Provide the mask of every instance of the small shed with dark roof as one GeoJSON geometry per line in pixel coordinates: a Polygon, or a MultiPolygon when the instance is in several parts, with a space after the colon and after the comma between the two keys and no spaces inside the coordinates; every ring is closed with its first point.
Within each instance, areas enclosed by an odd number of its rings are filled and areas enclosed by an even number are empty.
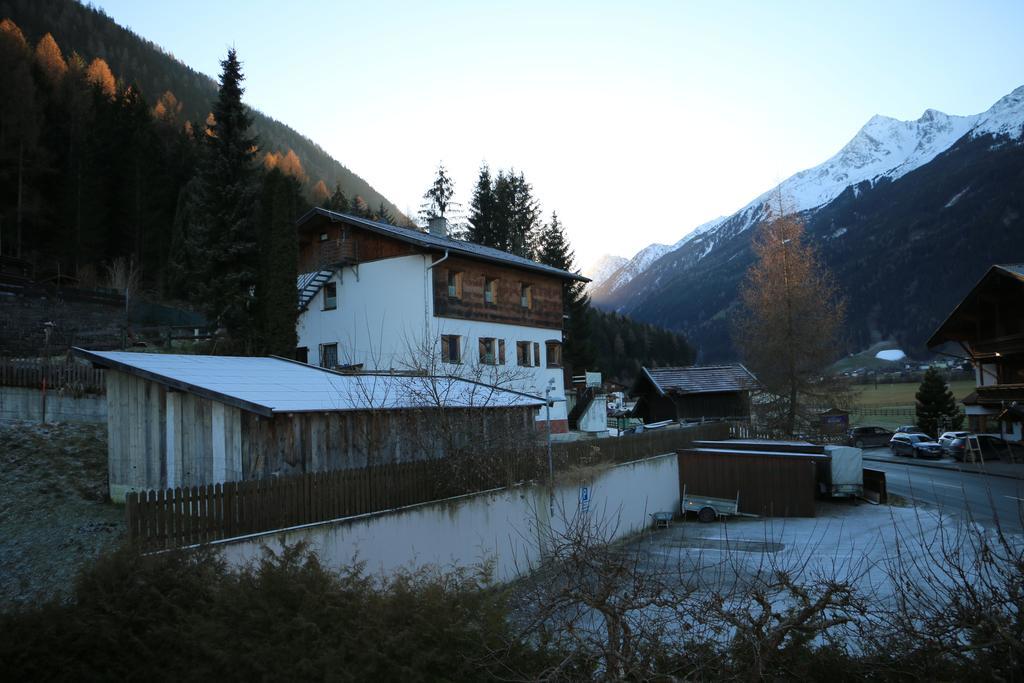
{"type": "Polygon", "coordinates": [[[741,363],[732,365],[643,368],[630,393],[637,401],[634,414],[648,423],[669,420],[732,419],[745,420],[750,418],[750,392],[757,387],[757,379],[741,363]]]}

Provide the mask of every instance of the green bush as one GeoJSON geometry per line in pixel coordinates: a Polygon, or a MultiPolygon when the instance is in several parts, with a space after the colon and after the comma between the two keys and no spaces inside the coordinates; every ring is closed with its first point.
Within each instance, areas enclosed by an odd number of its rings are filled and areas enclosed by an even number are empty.
{"type": "Polygon", "coordinates": [[[124,550],[103,559],[79,577],[72,600],[66,604],[53,603],[0,617],[0,666],[11,680],[194,679],[467,680],[482,680],[545,667],[545,656],[510,633],[503,593],[487,586],[486,576],[430,571],[408,572],[388,581],[366,575],[359,566],[339,573],[327,570],[306,547],[287,547],[280,555],[267,554],[260,562],[240,572],[232,571],[213,553],[171,553],[149,558],[124,550]]]}

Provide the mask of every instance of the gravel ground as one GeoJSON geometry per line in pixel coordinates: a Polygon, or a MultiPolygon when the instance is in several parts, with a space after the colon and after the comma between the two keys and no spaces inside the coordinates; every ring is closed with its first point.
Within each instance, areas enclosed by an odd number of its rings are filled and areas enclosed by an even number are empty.
{"type": "Polygon", "coordinates": [[[116,548],[122,541],[125,529],[123,508],[107,502],[106,427],[101,425],[17,423],[0,425],[0,611],[47,599],[68,597],[77,572],[101,553],[116,548]]]}

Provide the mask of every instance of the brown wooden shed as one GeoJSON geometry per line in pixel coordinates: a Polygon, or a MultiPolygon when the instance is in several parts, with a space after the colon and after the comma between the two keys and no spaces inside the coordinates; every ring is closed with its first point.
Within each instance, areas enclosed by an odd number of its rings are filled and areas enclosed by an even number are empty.
{"type": "Polygon", "coordinates": [[[633,414],[648,423],[668,420],[690,420],[723,419],[748,420],[750,416],[750,392],[757,387],[757,379],[741,364],[732,365],[650,368],[643,367],[635,382],[630,394],[638,399],[633,414]]]}
{"type": "Polygon", "coordinates": [[[107,370],[109,491],[112,499],[119,502],[131,491],[193,486],[441,457],[449,445],[485,449],[485,444],[513,435],[535,435],[534,418],[544,399],[454,377],[373,373],[341,373],[278,358],[206,356],[74,350],[80,356],[107,370]]]}
{"type": "Polygon", "coordinates": [[[812,517],[816,515],[817,464],[830,460],[822,447],[804,442],[792,442],[747,440],[695,441],[693,448],[679,451],[680,492],[684,486],[689,494],[733,499],[739,493],[739,507],[741,512],[770,517],[812,517]]]}

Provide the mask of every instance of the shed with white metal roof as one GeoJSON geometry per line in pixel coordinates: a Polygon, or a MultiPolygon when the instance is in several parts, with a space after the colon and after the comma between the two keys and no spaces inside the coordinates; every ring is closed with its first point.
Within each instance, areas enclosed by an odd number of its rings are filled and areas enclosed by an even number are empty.
{"type": "Polygon", "coordinates": [[[107,370],[109,483],[111,498],[122,501],[128,491],[170,488],[442,457],[459,444],[476,444],[484,451],[498,439],[532,438],[535,413],[544,402],[542,398],[456,377],[389,373],[341,373],[274,357],[231,357],[74,350],[78,355],[107,370]]]}

